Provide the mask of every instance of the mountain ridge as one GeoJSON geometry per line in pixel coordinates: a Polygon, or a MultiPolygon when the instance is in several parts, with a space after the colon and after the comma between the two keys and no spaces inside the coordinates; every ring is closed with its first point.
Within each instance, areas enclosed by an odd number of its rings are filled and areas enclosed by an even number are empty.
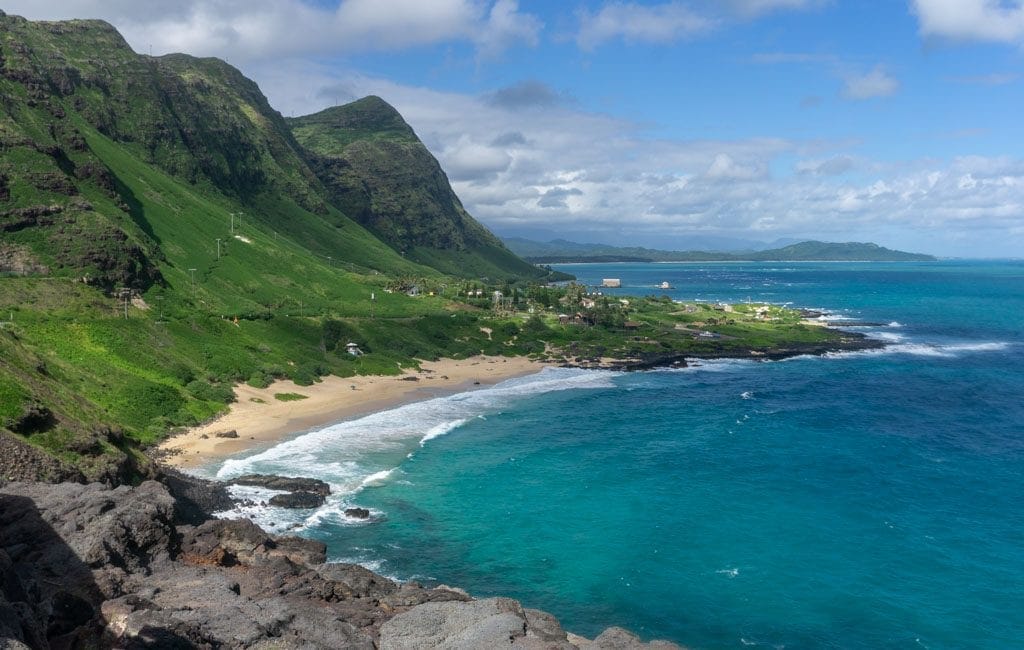
{"type": "Polygon", "coordinates": [[[501,241],[468,213],[453,190],[441,166],[398,112],[380,97],[369,96],[344,105],[332,107],[311,115],[286,119],[297,141],[306,149],[311,166],[327,190],[331,200],[347,214],[407,258],[451,274],[464,275],[468,270],[479,276],[501,277],[510,273],[527,277],[542,277],[544,272],[516,258],[501,241]]]}
{"type": "Polygon", "coordinates": [[[856,242],[827,242],[808,240],[773,249],[754,251],[732,252],[710,251],[668,251],[638,247],[619,247],[602,244],[584,244],[558,239],[547,242],[538,242],[522,238],[505,238],[509,248],[527,260],[536,263],[607,262],[732,261],[933,261],[937,258],[930,255],[893,250],[872,243],[856,242]]]}

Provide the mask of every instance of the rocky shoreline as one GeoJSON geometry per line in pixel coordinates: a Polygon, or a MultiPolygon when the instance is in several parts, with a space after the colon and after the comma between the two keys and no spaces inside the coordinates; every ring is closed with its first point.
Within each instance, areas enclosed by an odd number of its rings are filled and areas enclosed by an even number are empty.
{"type": "Polygon", "coordinates": [[[134,487],[73,483],[8,483],[0,490],[0,650],[32,648],[357,648],[361,649],[480,648],[504,647],[561,650],[604,650],[679,647],[667,642],[644,643],[627,631],[613,627],[592,640],[566,633],[554,617],[506,598],[474,599],[460,589],[443,586],[428,588],[414,582],[400,584],[357,565],[327,563],[324,544],[298,537],[272,536],[247,519],[225,520],[211,518],[209,513],[232,505],[224,486],[173,472],[134,487]]]}
{"type": "MultiPolygon", "coordinates": [[[[801,356],[821,356],[831,353],[863,351],[884,348],[887,343],[877,339],[870,338],[861,333],[844,331],[842,337],[837,341],[829,343],[817,343],[795,344],[763,350],[752,349],[748,350],[727,349],[702,351],[698,354],[692,353],[668,353],[652,352],[635,358],[621,359],[605,359],[581,357],[575,357],[557,365],[564,367],[591,369],[603,369],[632,372],[671,367],[685,367],[692,361],[720,359],[744,359],[758,361],[776,361],[801,356]]],[[[867,326],[871,324],[850,323],[843,326],[867,326]]]]}

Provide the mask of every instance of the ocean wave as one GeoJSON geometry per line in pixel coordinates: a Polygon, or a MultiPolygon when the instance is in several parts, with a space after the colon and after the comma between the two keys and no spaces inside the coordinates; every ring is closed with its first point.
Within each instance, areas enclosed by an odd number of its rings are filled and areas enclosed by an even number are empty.
{"type": "MultiPolygon", "coordinates": [[[[439,424],[428,430],[420,440],[420,446],[424,446],[428,441],[446,434],[461,426],[470,420],[466,418],[462,418],[452,421],[439,424]]],[[[481,414],[476,418],[486,420],[486,418],[481,414]]]]}
{"type": "Polygon", "coordinates": [[[711,359],[690,358],[686,359],[687,366],[680,367],[658,368],[648,371],[650,372],[683,373],[708,372],[726,372],[750,367],[760,362],[755,359],[732,359],[728,358],[718,359],[711,359]]]}
{"type": "MultiPolygon", "coordinates": [[[[955,358],[964,353],[980,353],[1006,351],[1014,344],[1007,342],[995,341],[993,342],[970,342],[941,344],[920,342],[895,342],[882,348],[857,351],[831,352],[824,354],[825,358],[842,358],[864,356],[901,355],[941,358],[955,358]]],[[[895,339],[899,341],[904,339],[895,339]]]]}
{"type": "Polygon", "coordinates": [[[392,469],[383,470],[376,472],[362,479],[361,488],[372,487],[378,487],[384,484],[391,476],[395,472],[397,468],[390,468],[392,469]]]}
{"type": "Polygon", "coordinates": [[[413,403],[311,431],[250,456],[226,460],[215,473],[218,479],[228,479],[245,473],[263,473],[293,476],[314,476],[329,483],[334,494],[351,495],[380,480],[406,459],[410,453],[430,440],[446,434],[480,416],[500,412],[511,402],[533,395],[562,390],[612,388],[618,372],[561,368],[546,368],[538,373],[505,381],[490,387],[413,403]]]}

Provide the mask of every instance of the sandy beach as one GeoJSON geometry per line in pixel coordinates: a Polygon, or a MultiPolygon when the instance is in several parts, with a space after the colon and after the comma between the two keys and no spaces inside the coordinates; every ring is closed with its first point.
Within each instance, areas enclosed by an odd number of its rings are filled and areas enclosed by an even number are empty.
{"type": "Polygon", "coordinates": [[[266,388],[259,389],[243,384],[235,387],[236,402],[231,405],[228,413],[206,424],[192,428],[161,443],[157,449],[164,454],[163,463],[183,469],[194,468],[257,447],[265,447],[296,433],[411,402],[494,384],[506,379],[539,372],[545,364],[522,357],[514,358],[478,356],[463,360],[422,361],[420,371],[410,370],[399,376],[359,376],[344,378],[329,376],[312,386],[299,386],[290,381],[278,381],[266,388]],[[284,402],[274,396],[287,393],[302,394],[303,398],[284,402]],[[238,438],[224,438],[216,434],[237,431],[238,438]]]}

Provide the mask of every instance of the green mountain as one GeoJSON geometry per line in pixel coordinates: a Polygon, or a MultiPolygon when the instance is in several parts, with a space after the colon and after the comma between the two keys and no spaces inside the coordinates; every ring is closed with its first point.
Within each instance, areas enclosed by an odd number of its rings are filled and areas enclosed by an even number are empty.
{"type": "Polygon", "coordinates": [[[687,251],[669,251],[635,247],[619,247],[602,244],[584,244],[562,240],[540,242],[519,238],[507,238],[504,243],[516,254],[533,263],[616,262],[722,261],[935,261],[934,256],[893,250],[871,243],[836,243],[813,241],[806,241],[779,248],[759,251],[731,252],[687,251]]]}
{"type": "Polygon", "coordinates": [[[287,120],[295,137],[308,151],[311,166],[328,191],[331,202],[409,259],[451,274],[503,278],[511,276],[541,277],[544,272],[517,258],[492,234],[465,211],[439,164],[396,110],[379,97],[370,96],[343,106],[333,107],[312,115],[287,120]]]}
{"type": "Polygon", "coordinates": [[[935,261],[936,257],[926,254],[912,253],[889,249],[873,243],[837,243],[814,241],[805,241],[776,249],[755,252],[745,256],[746,259],[758,261],[935,261]]]}
{"type": "MultiPolygon", "coordinates": [[[[422,248],[405,257],[347,215],[309,163],[309,155],[254,83],[222,61],[178,55],[151,57],[135,54],[111,25],[97,21],[34,22],[0,14],[0,460],[18,459],[15,475],[119,480],[148,466],[138,449],[176,427],[199,422],[223,410],[236,381],[262,384],[281,376],[308,384],[324,374],[395,373],[414,358],[524,351],[505,336],[485,337],[475,325],[477,306],[451,318],[452,303],[441,295],[412,298],[403,291],[416,285],[425,293],[455,292],[464,281],[450,275],[501,278],[494,288],[543,273],[492,242],[481,226],[468,219],[465,250],[422,248]],[[356,359],[337,347],[343,339],[359,341],[368,353],[356,359]]],[[[394,172],[379,160],[382,174],[394,172]]]]}

